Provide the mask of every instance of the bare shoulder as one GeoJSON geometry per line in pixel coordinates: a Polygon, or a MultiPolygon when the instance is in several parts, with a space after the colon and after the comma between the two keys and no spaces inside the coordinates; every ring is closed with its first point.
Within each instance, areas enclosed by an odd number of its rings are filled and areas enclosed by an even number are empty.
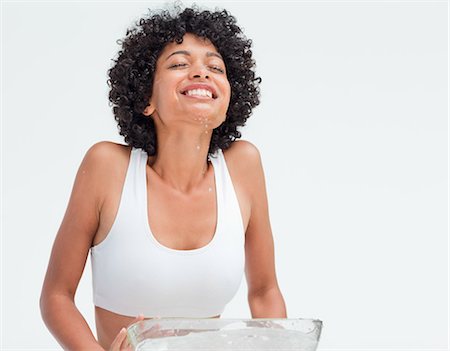
{"type": "Polygon", "coordinates": [[[113,142],[107,141],[100,141],[91,146],[86,153],[82,162],[80,169],[83,174],[87,174],[92,180],[94,187],[98,193],[100,208],[103,208],[103,203],[108,194],[110,193],[116,179],[122,177],[122,173],[126,172],[131,147],[113,142]]]}
{"type": "Polygon", "coordinates": [[[111,164],[110,161],[117,160],[118,157],[125,157],[130,151],[130,146],[124,145],[109,141],[100,141],[91,146],[85,155],[93,162],[103,164],[111,164]]]}
{"type": "Polygon", "coordinates": [[[247,171],[252,168],[258,165],[261,161],[260,153],[258,149],[255,145],[248,141],[244,140],[239,140],[232,143],[230,147],[224,151],[224,155],[227,161],[227,164],[230,164],[239,171],[239,170],[243,170],[247,171]]]}
{"type": "Polygon", "coordinates": [[[108,178],[116,172],[121,170],[128,160],[131,147],[113,142],[107,141],[100,141],[91,146],[86,153],[82,165],[84,164],[86,168],[92,172],[95,171],[95,175],[102,178],[103,180],[108,178]]]}
{"type": "Polygon", "coordinates": [[[244,140],[238,140],[233,142],[229,148],[224,151],[224,153],[244,153],[248,155],[259,155],[259,151],[257,147],[252,143],[250,141],[244,140]]]}
{"type": "Polygon", "coordinates": [[[243,188],[246,189],[247,195],[252,195],[247,192],[253,188],[252,184],[263,175],[263,170],[260,152],[256,146],[250,142],[245,140],[234,141],[228,149],[224,151],[224,156],[226,160],[228,168],[232,177],[242,184],[243,188]]]}

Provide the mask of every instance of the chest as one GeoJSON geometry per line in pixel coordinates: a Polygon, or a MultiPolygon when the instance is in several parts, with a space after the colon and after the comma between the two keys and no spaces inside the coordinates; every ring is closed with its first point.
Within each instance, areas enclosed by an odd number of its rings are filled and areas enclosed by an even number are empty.
{"type": "MultiPolygon", "coordinates": [[[[208,172],[208,176],[198,190],[191,196],[179,196],[158,185],[158,181],[152,177],[152,171],[147,165],[146,174],[146,211],[148,226],[151,232],[147,235],[153,235],[158,242],[167,247],[175,249],[188,250],[199,248],[208,244],[214,236],[217,228],[218,220],[217,194],[213,167],[208,172]]],[[[129,155],[125,155],[117,172],[110,177],[109,190],[105,196],[100,215],[99,226],[93,240],[93,245],[97,245],[105,239],[112,227],[117,215],[121,199],[121,194],[125,180],[127,167],[129,160],[129,155]]],[[[251,207],[250,197],[245,186],[245,175],[241,174],[228,159],[228,170],[238,202],[239,210],[243,226],[246,230],[250,219],[251,207]]]]}
{"type": "MultiPolygon", "coordinates": [[[[221,221],[226,220],[227,213],[224,209],[224,204],[220,198],[222,189],[216,186],[213,168],[211,169],[204,181],[199,186],[194,193],[189,196],[183,196],[167,189],[163,186],[159,186],[151,170],[147,170],[147,219],[151,233],[160,244],[173,249],[182,250],[191,250],[200,248],[207,245],[213,238],[217,231],[221,221]]],[[[249,200],[239,185],[239,179],[232,179],[236,189],[235,193],[238,200],[237,208],[240,218],[229,218],[228,220],[241,221],[245,229],[249,220],[250,210],[249,200]]]]}
{"type": "Polygon", "coordinates": [[[215,234],[217,226],[217,213],[216,194],[212,191],[208,193],[189,197],[179,196],[164,191],[155,186],[150,186],[151,178],[148,182],[147,199],[147,219],[151,233],[159,243],[169,248],[181,250],[189,250],[198,248],[207,245],[212,239],[215,234]]]}

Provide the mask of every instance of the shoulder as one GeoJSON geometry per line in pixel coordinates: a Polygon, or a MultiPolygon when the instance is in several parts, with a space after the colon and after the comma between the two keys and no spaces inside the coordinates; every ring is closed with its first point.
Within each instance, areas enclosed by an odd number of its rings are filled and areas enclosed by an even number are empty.
{"type": "Polygon", "coordinates": [[[258,149],[255,145],[248,141],[244,140],[240,140],[233,142],[229,148],[223,151],[224,155],[228,162],[240,168],[247,168],[255,165],[261,162],[261,158],[260,153],[258,149]]]}
{"type": "Polygon", "coordinates": [[[261,173],[262,165],[261,156],[257,147],[249,141],[244,140],[234,141],[229,148],[223,151],[229,170],[240,178],[244,182],[251,182],[261,173]]]}
{"type": "Polygon", "coordinates": [[[243,189],[241,191],[247,195],[249,199],[253,199],[256,192],[260,191],[264,183],[264,173],[260,153],[257,147],[249,141],[241,140],[233,142],[230,147],[223,152],[230,175],[239,189],[243,189]]]}
{"type": "Polygon", "coordinates": [[[120,178],[127,168],[129,157],[131,150],[130,146],[120,144],[108,141],[101,141],[92,145],[87,151],[82,161],[79,172],[89,179],[91,186],[90,188],[96,191],[101,203],[110,192],[115,183],[116,179],[120,178]]]}
{"type": "Polygon", "coordinates": [[[96,171],[95,173],[100,177],[103,176],[111,175],[125,167],[128,163],[129,157],[131,150],[130,146],[108,141],[101,141],[92,145],[87,151],[83,160],[82,165],[96,171]]]}
{"type": "Polygon", "coordinates": [[[109,141],[101,141],[92,145],[88,150],[86,154],[85,158],[92,162],[100,162],[100,164],[104,164],[117,159],[118,157],[122,157],[131,151],[131,147],[129,146],[109,141]]]}

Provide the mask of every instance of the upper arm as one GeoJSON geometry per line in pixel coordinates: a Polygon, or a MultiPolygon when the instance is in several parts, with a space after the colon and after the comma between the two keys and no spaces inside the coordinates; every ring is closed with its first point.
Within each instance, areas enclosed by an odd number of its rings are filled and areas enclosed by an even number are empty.
{"type": "Polygon", "coordinates": [[[43,295],[52,292],[67,294],[74,296],[85,265],[88,253],[99,224],[100,212],[104,190],[106,173],[113,144],[108,142],[100,142],[93,145],[86,153],[77,172],[66,211],[54,242],[42,292],[43,295]]]}
{"type": "Polygon", "coordinates": [[[261,293],[278,286],[276,277],[274,253],[274,245],[269,216],[268,202],[263,168],[260,154],[257,148],[249,142],[241,142],[242,159],[244,160],[246,171],[242,174],[246,174],[246,187],[251,200],[251,209],[249,221],[246,232],[245,249],[246,263],[245,271],[247,282],[249,295],[261,293]]]}

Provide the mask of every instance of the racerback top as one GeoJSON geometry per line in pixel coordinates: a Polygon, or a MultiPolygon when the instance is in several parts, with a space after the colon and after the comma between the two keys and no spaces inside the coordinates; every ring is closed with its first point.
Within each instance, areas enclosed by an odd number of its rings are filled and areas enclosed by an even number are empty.
{"type": "Polygon", "coordinates": [[[167,247],[159,243],[151,231],[147,215],[147,182],[146,171],[148,156],[144,150],[132,147],[131,153],[117,214],[110,231],[104,240],[91,248],[91,255],[94,305],[118,314],[134,317],[141,313],[146,317],[207,318],[222,314],[227,303],[233,298],[239,287],[243,276],[245,260],[245,232],[239,205],[222,150],[218,149],[210,158],[214,171],[217,205],[217,219],[216,230],[212,239],[208,244],[200,248],[191,250],[178,250],[167,247]]]}

